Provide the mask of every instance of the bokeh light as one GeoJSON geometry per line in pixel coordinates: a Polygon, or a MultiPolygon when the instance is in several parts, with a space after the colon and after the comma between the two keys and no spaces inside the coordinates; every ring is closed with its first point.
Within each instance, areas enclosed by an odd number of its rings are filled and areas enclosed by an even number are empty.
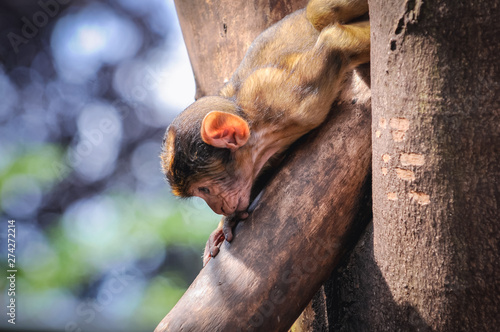
{"type": "MultiPolygon", "coordinates": [[[[151,331],[176,302],[201,268],[201,256],[207,237],[217,224],[218,218],[200,199],[180,200],[172,197],[160,168],[159,157],[164,130],[174,117],[194,100],[195,85],[172,0],[75,0],[71,1],[44,0],[28,2],[10,1],[0,5],[0,29],[5,37],[0,43],[0,236],[0,268],[7,272],[7,223],[14,219],[16,230],[16,331],[151,331]]],[[[4,277],[0,282],[2,293],[0,304],[5,308],[11,297],[7,294],[8,280],[4,277]]],[[[1,319],[0,330],[11,330],[14,326],[1,319]]]]}
{"type": "Polygon", "coordinates": [[[138,30],[132,21],[122,18],[106,5],[98,3],[92,3],[79,11],[59,19],[53,31],[51,43],[56,66],[59,75],[70,82],[82,82],[94,77],[101,66],[115,64],[127,58],[134,56],[141,46],[142,39],[138,30]]]}

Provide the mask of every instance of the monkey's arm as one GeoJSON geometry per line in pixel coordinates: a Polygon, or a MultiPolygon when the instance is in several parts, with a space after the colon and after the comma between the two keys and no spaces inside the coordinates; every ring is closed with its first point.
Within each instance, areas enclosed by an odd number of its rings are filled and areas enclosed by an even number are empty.
{"type": "Polygon", "coordinates": [[[238,220],[235,218],[223,217],[219,223],[217,227],[210,235],[207,241],[204,252],[203,257],[203,267],[207,264],[210,259],[218,255],[220,249],[219,249],[224,240],[231,242],[233,237],[232,236],[232,228],[237,224],[238,220]]]}
{"type": "MultiPolygon", "coordinates": [[[[223,217],[219,223],[217,228],[212,232],[207,241],[204,252],[203,257],[203,267],[207,264],[209,260],[217,255],[224,240],[231,242],[233,238],[233,228],[241,221],[247,218],[250,213],[254,210],[263,194],[263,191],[260,192],[253,200],[246,213],[237,215],[230,217],[223,217]]],[[[257,190],[261,190],[263,183],[261,185],[260,183],[256,186],[257,190]]],[[[278,159],[274,163],[279,164],[278,159]]],[[[266,173],[268,177],[271,174],[266,173]]]]}

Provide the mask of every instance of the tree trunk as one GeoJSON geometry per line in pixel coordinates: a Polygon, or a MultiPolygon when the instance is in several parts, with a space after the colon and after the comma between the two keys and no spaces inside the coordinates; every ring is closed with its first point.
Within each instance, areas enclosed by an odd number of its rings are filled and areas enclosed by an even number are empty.
{"type": "Polygon", "coordinates": [[[430,1],[374,0],[369,2],[372,33],[372,56],[371,60],[373,97],[372,137],[373,143],[373,224],[367,231],[349,259],[335,274],[327,288],[332,296],[329,303],[331,326],[338,331],[497,331],[500,324],[500,189],[500,1],[430,1]]]}

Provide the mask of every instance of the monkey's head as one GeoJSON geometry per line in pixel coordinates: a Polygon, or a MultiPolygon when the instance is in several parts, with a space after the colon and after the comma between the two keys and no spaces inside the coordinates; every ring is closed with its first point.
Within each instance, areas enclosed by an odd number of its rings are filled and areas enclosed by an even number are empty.
{"type": "Polygon", "coordinates": [[[253,168],[250,148],[245,146],[250,136],[249,124],[238,113],[236,104],[229,100],[221,97],[204,97],[193,103],[174,120],[166,131],[161,158],[163,170],[174,194],[181,197],[197,196],[205,200],[215,213],[222,214],[227,216],[237,212],[243,212],[248,208],[251,188],[253,181],[253,168]]]}

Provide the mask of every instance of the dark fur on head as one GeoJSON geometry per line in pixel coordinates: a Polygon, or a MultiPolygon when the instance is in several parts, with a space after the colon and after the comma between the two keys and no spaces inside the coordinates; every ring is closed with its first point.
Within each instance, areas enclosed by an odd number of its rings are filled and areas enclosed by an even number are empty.
{"type": "Polygon", "coordinates": [[[174,194],[181,197],[189,197],[193,195],[189,191],[192,184],[203,179],[209,179],[222,182],[228,173],[233,173],[231,150],[227,149],[214,147],[203,142],[200,131],[202,122],[206,114],[212,111],[225,111],[233,113],[236,108],[234,103],[222,97],[206,97],[198,100],[181,113],[169,126],[165,134],[161,158],[163,170],[174,194]]]}

